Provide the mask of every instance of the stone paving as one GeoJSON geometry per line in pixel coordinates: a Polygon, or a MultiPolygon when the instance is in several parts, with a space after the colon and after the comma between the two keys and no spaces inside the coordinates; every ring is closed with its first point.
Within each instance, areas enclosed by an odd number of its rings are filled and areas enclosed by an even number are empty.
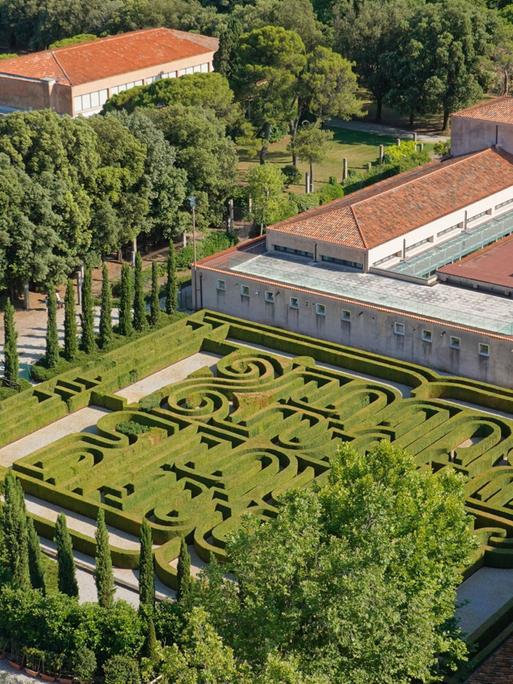
{"type": "Polygon", "coordinates": [[[458,600],[461,604],[457,611],[462,629],[469,635],[513,597],[513,569],[503,569],[487,567],[482,567],[461,584],[458,590],[458,600]]]}

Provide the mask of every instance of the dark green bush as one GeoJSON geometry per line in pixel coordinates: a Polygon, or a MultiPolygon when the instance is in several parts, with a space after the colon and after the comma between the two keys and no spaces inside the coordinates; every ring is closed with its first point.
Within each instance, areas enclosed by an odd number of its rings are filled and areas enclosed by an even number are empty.
{"type": "Polygon", "coordinates": [[[105,684],[140,684],[140,676],[137,661],[132,658],[119,655],[116,655],[109,659],[104,665],[105,684]]]}
{"type": "Polygon", "coordinates": [[[117,431],[129,437],[132,436],[137,436],[144,433],[149,432],[151,428],[147,425],[141,424],[134,420],[130,420],[119,423],[116,427],[117,431]]]}
{"type": "Polygon", "coordinates": [[[280,168],[282,172],[285,177],[285,186],[288,186],[292,184],[297,184],[301,183],[302,177],[301,173],[296,166],[292,164],[288,164],[280,168]]]}

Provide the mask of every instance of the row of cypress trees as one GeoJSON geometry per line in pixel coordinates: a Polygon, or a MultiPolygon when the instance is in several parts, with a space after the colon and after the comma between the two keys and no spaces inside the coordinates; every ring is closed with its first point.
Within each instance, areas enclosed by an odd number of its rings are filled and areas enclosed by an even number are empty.
{"type": "MultiPolygon", "coordinates": [[[[74,359],[80,349],[87,353],[92,353],[96,348],[105,349],[111,344],[113,337],[112,314],[112,294],[107,266],[104,262],[102,269],[102,289],[98,340],[94,332],[94,308],[91,269],[86,267],[82,285],[81,326],[80,341],[78,340],[73,282],[70,278],[67,283],[64,305],[65,310],[64,327],[64,343],[63,356],[69,361],[74,359]]],[[[127,263],[122,265],[118,331],[122,336],[129,336],[134,331],[143,331],[149,324],[153,327],[158,325],[161,312],[157,262],[152,263],[150,307],[149,321],[147,316],[144,290],[143,267],[141,255],[137,253],[133,270],[127,263]]],[[[48,294],[48,311],[45,364],[51,368],[57,365],[60,353],[57,326],[57,304],[55,292],[51,290],[48,294]]],[[[174,246],[171,242],[167,262],[167,277],[165,291],[165,312],[171,314],[176,311],[178,290],[176,275],[176,259],[174,246]]]]}

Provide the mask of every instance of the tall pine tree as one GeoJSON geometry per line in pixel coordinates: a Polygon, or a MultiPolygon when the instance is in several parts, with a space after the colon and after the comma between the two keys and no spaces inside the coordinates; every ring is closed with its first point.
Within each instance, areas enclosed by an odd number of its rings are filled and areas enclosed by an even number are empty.
{"type": "Polygon", "coordinates": [[[59,358],[59,342],[57,324],[57,302],[54,288],[53,287],[48,291],[47,302],[47,321],[46,344],[45,363],[48,368],[53,368],[58,364],[59,358]]]}
{"type": "Polygon", "coordinates": [[[132,302],[132,281],[131,270],[128,264],[124,263],[122,267],[121,276],[121,288],[119,312],[119,332],[121,335],[128,336],[132,334],[132,320],[131,316],[132,302]]]}
{"type": "Polygon", "coordinates": [[[95,579],[97,591],[98,603],[102,606],[107,608],[112,607],[114,591],[114,579],[113,575],[108,532],[105,520],[104,510],[101,507],[98,511],[97,522],[97,528],[95,536],[96,542],[96,558],[95,579]]]}
{"type": "Polygon", "coordinates": [[[66,289],[64,307],[65,305],[64,324],[64,357],[68,360],[72,360],[75,358],[78,351],[77,328],[76,318],[74,284],[72,279],[68,279],[66,289]]]}
{"type": "Polygon", "coordinates": [[[59,591],[70,596],[78,596],[78,586],[76,578],[76,572],[71,538],[67,526],[65,516],[61,513],[58,517],[56,523],[54,540],[57,547],[58,577],[58,585],[59,591]]]}
{"type": "Polygon", "coordinates": [[[166,300],[166,313],[171,314],[175,312],[177,307],[177,288],[176,265],[176,257],[174,245],[170,240],[167,264],[166,300]]]}
{"type": "Polygon", "coordinates": [[[18,379],[19,367],[19,360],[17,348],[17,334],[15,326],[15,310],[9,298],[6,304],[4,315],[4,377],[6,381],[16,383],[18,379]]]}
{"type": "Polygon", "coordinates": [[[158,267],[157,262],[153,261],[152,264],[151,297],[151,311],[150,315],[151,321],[151,325],[154,327],[158,325],[160,314],[159,283],[158,285],[158,267]]]}
{"type": "Polygon", "coordinates": [[[177,567],[177,600],[185,609],[190,608],[192,587],[191,566],[191,560],[187,544],[185,538],[182,537],[177,567]]]}
{"type": "Polygon", "coordinates": [[[30,588],[27,519],[23,493],[20,483],[12,471],[8,471],[4,481],[4,503],[2,511],[3,544],[12,583],[17,588],[26,589],[30,588]]]}
{"type": "Polygon", "coordinates": [[[152,614],[154,606],[154,597],[155,593],[154,580],[154,570],[152,546],[152,537],[151,528],[145,519],[141,525],[140,538],[139,578],[140,611],[148,616],[152,614]]]}
{"type": "Polygon", "coordinates": [[[147,321],[143,282],[142,263],[142,257],[138,251],[135,258],[134,281],[134,301],[133,322],[133,326],[136,331],[141,331],[146,327],[147,321]]]}
{"type": "Polygon", "coordinates": [[[94,309],[92,291],[92,277],[91,268],[86,266],[82,286],[82,303],[81,307],[82,315],[81,346],[82,350],[88,353],[92,353],[96,346],[94,332],[94,309]]]}
{"type": "Polygon", "coordinates": [[[39,538],[34,525],[32,518],[27,518],[28,542],[28,555],[31,586],[36,589],[41,589],[43,593],[46,593],[46,587],[45,574],[39,538]]]}
{"type": "Polygon", "coordinates": [[[102,268],[102,280],[101,303],[101,307],[99,327],[99,344],[100,348],[104,349],[108,348],[112,341],[112,295],[107,264],[104,261],[102,268]]]}

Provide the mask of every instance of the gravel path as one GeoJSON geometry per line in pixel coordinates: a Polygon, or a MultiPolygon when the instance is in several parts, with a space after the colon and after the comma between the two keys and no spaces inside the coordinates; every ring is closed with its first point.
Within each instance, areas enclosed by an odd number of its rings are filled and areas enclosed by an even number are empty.
{"type": "MultiPolygon", "coordinates": [[[[369,133],[386,136],[399,137],[411,140],[413,139],[413,131],[377,123],[373,122],[357,121],[345,121],[335,118],[328,122],[329,127],[334,128],[338,128],[369,133]]],[[[450,136],[441,134],[417,133],[417,142],[427,142],[432,143],[441,142],[449,140],[450,136]]]]}

